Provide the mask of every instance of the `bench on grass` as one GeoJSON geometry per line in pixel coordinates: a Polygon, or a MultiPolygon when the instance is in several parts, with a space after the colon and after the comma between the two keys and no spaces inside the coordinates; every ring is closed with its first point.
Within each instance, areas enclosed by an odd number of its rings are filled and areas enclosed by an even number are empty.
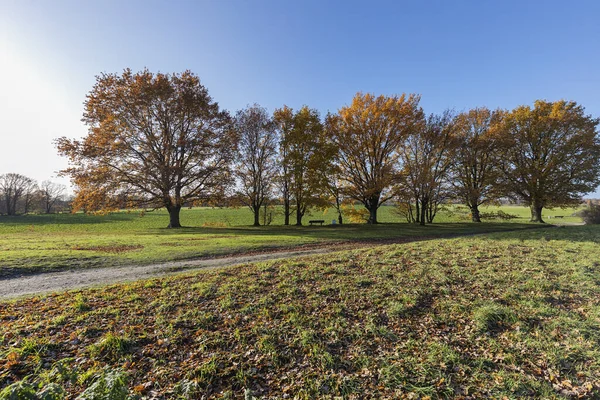
{"type": "Polygon", "coordinates": [[[310,220],[308,221],[311,226],[318,223],[322,226],[325,221],[323,220],[310,220]]]}

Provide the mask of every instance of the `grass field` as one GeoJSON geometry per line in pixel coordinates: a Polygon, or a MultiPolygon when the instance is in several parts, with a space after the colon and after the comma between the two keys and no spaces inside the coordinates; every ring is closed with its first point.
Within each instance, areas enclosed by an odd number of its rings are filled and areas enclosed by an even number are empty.
{"type": "Polygon", "coordinates": [[[107,287],[0,304],[0,387],[21,381],[21,390],[65,390],[72,396],[85,390],[105,395],[109,390],[152,398],[299,398],[467,398],[600,398],[600,227],[570,226],[540,230],[497,233],[464,238],[441,239],[377,247],[293,261],[278,261],[107,287]]]}
{"type": "MultiPolygon", "coordinates": [[[[279,215],[274,221],[274,225],[263,227],[251,227],[252,215],[246,208],[196,208],[182,211],[182,223],[189,228],[174,230],[164,229],[169,219],[165,211],[159,211],[142,214],[138,212],[120,212],[102,216],[78,214],[30,215],[15,217],[0,217],[0,278],[17,274],[80,268],[135,264],[144,264],[269,249],[355,240],[367,240],[475,233],[527,227],[528,209],[524,207],[502,207],[503,211],[523,217],[512,220],[510,225],[499,220],[476,225],[469,222],[466,212],[441,213],[435,224],[423,227],[405,223],[393,211],[393,207],[382,207],[380,213],[381,225],[352,224],[305,227],[283,226],[279,215]]],[[[559,222],[580,221],[577,217],[569,217],[575,210],[549,210],[550,214],[568,216],[559,222]]],[[[332,212],[316,212],[304,219],[318,218],[330,221],[335,217],[332,212]]],[[[498,209],[482,210],[489,213],[498,209]]]]}

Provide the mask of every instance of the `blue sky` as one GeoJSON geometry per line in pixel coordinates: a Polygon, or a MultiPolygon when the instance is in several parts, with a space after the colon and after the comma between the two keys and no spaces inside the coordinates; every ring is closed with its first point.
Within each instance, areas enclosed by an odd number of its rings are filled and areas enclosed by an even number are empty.
{"type": "Polygon", "coordinates": [[[0,0],[0,129],[3,140],[0,172],[20,172],[40,180],[51,178],[67,163],[57,156],[51,140],[59,136],[79,137],[87,133],[80,121],[84,98],[100,72],[119,72],[128,67],[137,70],[147,67],[152,71],[179,72],[189,68],[198,75],[215,100],[232,112],[255,101],[271,110],[286,104],[295,108],[305,104],[326,113],[350,102],[357,91],[381,94],[420,93],[425,112],[439,112],[447,108],[463,110],[478,106],[509,108],[522,104],[532,104],[535,99],[578,101],[593,116],[600,116],[600,23],[600,1],[360,1],[105,1],[64,1],[0,0]]]}

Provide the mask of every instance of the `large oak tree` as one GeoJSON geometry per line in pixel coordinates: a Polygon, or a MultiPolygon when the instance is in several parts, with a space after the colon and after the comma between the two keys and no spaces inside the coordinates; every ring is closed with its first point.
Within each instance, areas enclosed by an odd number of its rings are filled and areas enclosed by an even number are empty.
{"type": "Polygon", "coordinates": [[[59,154],[69,157],[70,167],[62,172],[70,177],[76,188],[75,209],[82,208],[87,210],[115,208],[126,200],[126,205],[133,207],[167,208],[170,216],[169,228],[180,227],[180,209],[186,203],[209,200],[222,195],[226,186],[231,182],[230,165],[237,141],[229,115],[214,102],[197,76],[188,71],[177,74],[153,73],[147,70],[135,73],[128,69],[121,74],[101,74],[86,99],[83,121],[89,126],[89,134],[82,140],[73,140],[63,137],[57,140],[59,154]]]}
{"type": "Polygon", "coordinates": [[[543,222],[541,210],[545,207],[567,206],[579,203],[584,194],[594,191],[600,182],[600,139],[596,129],[600,121],[585,114],[583,107],[572,101],[560,101],[552,102],[537,100],[533,107],[519,106],[505,116],[501,129],[502,147],[502,167],[504,182],[504,190],[507,195],[523,200],[530,206],[532,222],[543,222]]]}
{"type": "Polygon", "coordinates": [[[482,204],[488,204],[496,200],[500,195],[498,183],[499,177],[499,165],[502,155],[500,144],[496,131],[502,118],[503,112],[499,110],[492,111],[484,107],[469,110],[458,115],[456,119],[456,136],[458,143],[452,164],[452,182],[455,196],[466,204],[471,209],[472,222],[481,222],[479,208],[482,204]]]}
{"type": "Polygon", "coordinates": [[[369,212],[368,223],[377,224],[377,211],[381,204],[392,197],[391,187],[397,177],[398,151],[409,134],[422,119],[422,111],[419,106],[420,97],[414,94],[388,97],[384,96],[376,97],[370,94],[357,93],[349,106],[342,107],[336,115],[330,115],[327,120],[328,135],[338,148],[338,159],[346,195],[362,203],[369,212]]]}

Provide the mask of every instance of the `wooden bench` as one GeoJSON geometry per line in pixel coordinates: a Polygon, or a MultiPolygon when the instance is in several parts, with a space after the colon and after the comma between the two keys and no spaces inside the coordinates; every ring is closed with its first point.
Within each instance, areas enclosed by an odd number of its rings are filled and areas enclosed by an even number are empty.
{"type": "Polygon", "coordinates": [[[323,220],[310,220],[308,221],[311,226],[314,224],[318,223],[322,226],[325,221],[323,220]]]}

